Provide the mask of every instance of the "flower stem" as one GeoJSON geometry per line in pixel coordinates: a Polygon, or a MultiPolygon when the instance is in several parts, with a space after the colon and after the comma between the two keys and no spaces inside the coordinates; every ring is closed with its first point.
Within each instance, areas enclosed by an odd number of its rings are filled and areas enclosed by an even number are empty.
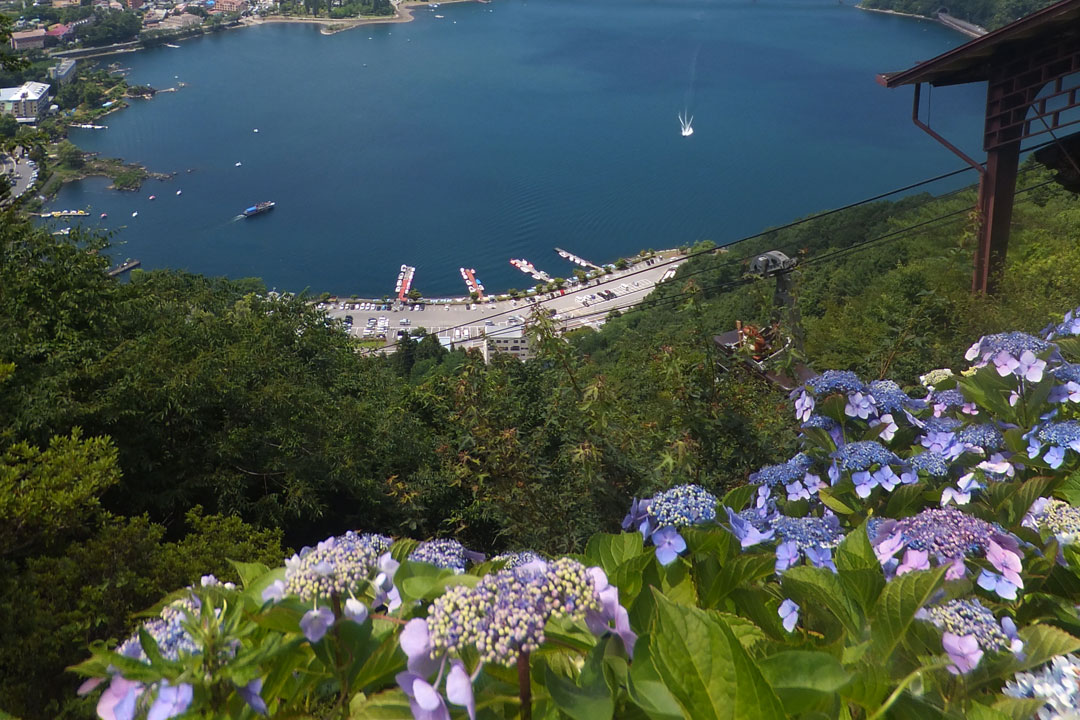
{"type": "Polygon", "coordinates": [[[520,716],[521,720],[531,720],[531,690],[530,667],[529,652],[522,652],[518,657],[517,663],[519,686],[519,694],[521,706],[520,716]]]}

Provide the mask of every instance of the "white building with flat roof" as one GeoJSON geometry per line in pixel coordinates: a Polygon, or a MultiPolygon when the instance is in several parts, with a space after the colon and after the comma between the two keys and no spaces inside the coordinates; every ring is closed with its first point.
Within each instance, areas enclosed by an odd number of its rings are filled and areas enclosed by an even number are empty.
{"type": "Polygon", "coordinates": [[[0,113],[13,116],[19,121],[33,121],[48,106],[50,85],[38,82],[26,82],[22,86],[10,88],[0,88],[0,113]]]}
{"type": "Polygon", "coordinates": [[[488,328],[482,350],[485,362],[490,362],[492,354],[502,353],[511,355],[522,361],[528,360],[532,357],[527,336],[522,326],[512,326],[504,328],[488,328]]]}

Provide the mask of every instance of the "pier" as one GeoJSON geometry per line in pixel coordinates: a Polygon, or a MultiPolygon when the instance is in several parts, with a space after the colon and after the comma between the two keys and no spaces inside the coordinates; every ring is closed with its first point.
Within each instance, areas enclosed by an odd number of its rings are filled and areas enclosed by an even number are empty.
{"type": "Polygon", "coordinates": [[[602,271],[603,268],[569,252],[555,246],[555,251],[563,258],[582,267],[602,271]]]}
{"type": "Polygon", "coordinates": [[[40,217],[45,219],[52,218],[81,217],[89,216],[89,212],[85,210],[61,210],[57,211],[53,211],[40,214],[40,217]]]}
{"type": "Polygon", "coordinates": [[[115,268],[109,270],[106,274],[110,277],[115,277],[140,266],[141,265],[141,261],[137,259],[129,259],[115,268]]]}
{"type": "Polygon", "coordinates": [[[404,301],[409,292],[415,273],[415,267],[402,264],[399,273],[395,289],[396,294],[399,301],[404,301]]]}
{"type": "Polygon", "coordinates": [[[528,261],[523,259],[510,259],[510,264],[537,281],[547,282],[551,282],[551,276],[544,272],[539,270],[528,261]]]}
{"type": "Polygon", "coordinates": [[[461,274],[469,290],[470,294],[475,293],[481,301],[484,297],[484,287],[476,278],[475,273],[475,269],[461,268],[460,269],[461,274]]]}

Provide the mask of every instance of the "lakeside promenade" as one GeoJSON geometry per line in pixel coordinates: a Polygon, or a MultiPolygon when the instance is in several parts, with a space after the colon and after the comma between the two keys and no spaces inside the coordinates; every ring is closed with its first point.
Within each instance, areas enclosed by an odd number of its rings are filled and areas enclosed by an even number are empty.
{"type": "Polygon", "coordinates": [[[500,294],[487,301],[473,303],[467,298],[449,298],[423,299],[415,305],[393,303],[390,310],[355,311],[350,306],[369,301],[346,298],[333,298],[320,304],[331,318],[342,320],[347,316],[354,318],[350,333],[360,338],[369,318],[385,318],[388,322],[384,346],[394,344],[398,330],[410,331],[419,327],[458,347],[481,347],[487,334],[494,336],[521,328],[537,306],[554,312],[553,319],[564,330],[600,325],[612,310],[625,310],[642,302],[658,284],[670,278],[683,260],[679,250],[657,252],[652,258],[639,261],[625,268],[573,286],[567,285],[563,293],[541,293],[524,298],[514,299],[500,294]],[[597,295],[601,291],[611,291],[615,298],[603,298],[597,295]],[[586,305],[581,301],[593,295],[598,296],[586,305]]]}

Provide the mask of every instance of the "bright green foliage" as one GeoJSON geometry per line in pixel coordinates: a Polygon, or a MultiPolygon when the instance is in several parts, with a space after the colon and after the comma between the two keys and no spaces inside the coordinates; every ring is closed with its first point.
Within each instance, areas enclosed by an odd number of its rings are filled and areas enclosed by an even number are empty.
{"type": "Polygon", "coordinates": [[[863,0],[862,5],[869,8],[886,9],[906,13],[933,17],[944,8],[952,16],[980,25],[989,29],[995,29],[1019,19],[1024,16],[1050,5],[1055,0],[954,0],[946,5],[928,0],[863,0]]]}

